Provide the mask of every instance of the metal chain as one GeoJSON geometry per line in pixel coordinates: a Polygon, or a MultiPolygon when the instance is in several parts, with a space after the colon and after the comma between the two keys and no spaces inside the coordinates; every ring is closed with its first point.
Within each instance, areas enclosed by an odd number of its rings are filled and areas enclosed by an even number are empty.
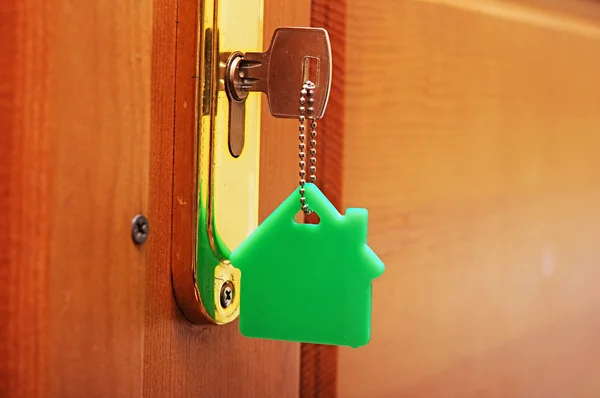
{"type": "Polygon", "coordinates": [[[317,133],[316,129],[317,125],[313,107],[314,101],[314,97],[315,84],[310,81],[306,81],[302,87],[300,99],[299,134],[299,159],[300,157],[299,165],[300,169],[299,174],[300,178],[299,182],[300,190],[299,188],[301,209],[305,214],[310,214],[309,206],[306,202],[305,193],[305,189],[306,179],[305,181],[306,171],[305,152],[306,146],[305,142],[306,138],[305,133],[305,118],[311,119],[310,130],[311,137],[310,144],[310,180],[314,184],[316,180],[316,139],[317,133]],[[308,109],[306,106],[308,101],[308,109]],[[307,112],[307,117],[304,116],[307,112]]]}

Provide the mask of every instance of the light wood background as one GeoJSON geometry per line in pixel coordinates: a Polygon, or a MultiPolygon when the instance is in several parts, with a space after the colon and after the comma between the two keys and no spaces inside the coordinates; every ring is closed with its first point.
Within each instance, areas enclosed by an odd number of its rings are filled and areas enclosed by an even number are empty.
{"type": "Polygon", "coordinates": [[[340,349],[338,385],[341,397],[512,397],[600,397],[600,288],[600,2],[582,1],[404,0],[348,0],[343,197],[344,207],[363,206],[370,210],[369,243],[387,264],[386,273],[374,283],[374,319],[372,341],[365,349],[340,349]]]}

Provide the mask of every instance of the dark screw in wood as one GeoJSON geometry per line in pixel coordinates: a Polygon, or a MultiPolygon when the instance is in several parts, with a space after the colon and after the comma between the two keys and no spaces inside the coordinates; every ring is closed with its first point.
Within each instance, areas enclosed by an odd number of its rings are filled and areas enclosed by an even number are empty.
{"type": "Polygon", "coordinates": [[[143,244],[147,240],[149,232],[149,222],[146,216],[142,215],[143,214],[138,214],[133,218],[132,223],[132,238],[135,244],[143,244]]]}

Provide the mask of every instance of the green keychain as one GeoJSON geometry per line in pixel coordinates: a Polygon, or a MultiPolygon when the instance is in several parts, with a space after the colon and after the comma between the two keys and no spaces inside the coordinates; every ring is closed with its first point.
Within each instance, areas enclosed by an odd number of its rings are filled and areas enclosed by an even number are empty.
{"type": "Polygon", "coordinates": [[[359,347],[367,344],[370,338],[371,312],[371,281],[383,273],[384,267],[382,262],[366,243],[367,233],[367,209],[347,209],[346,214],[342,216],[314,183],[316,179],[316,120],[311,118],[314,84],[308,81],[302,87],[300,101],[300,189],[293,192],[230,256],[231,263],[241,271],[240,288],[240,332],[248,337],[359,347]],[[308,102],[308,117],[311,121],[310,176],[311,183],[305,183],[305,142],[304,126],[307,98],[308,102]],[[305,213],[316,212],[320,219],[319,224],[304,224],[294,221],[299,208],[305,213]]]}

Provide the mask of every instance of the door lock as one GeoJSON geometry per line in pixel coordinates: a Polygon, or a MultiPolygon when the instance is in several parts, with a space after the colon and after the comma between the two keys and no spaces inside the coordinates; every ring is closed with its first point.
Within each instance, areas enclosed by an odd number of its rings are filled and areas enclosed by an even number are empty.
{"type": "Polygon", "coordinates": [[[250,52],[244,53],[237,51],[231,54],[226,64],[225,85],[230,100],[229,125],[229,148],[232,156],[236,157],[240,155],[244,147],[246,131],[244,123],[245,108],[244,102],[250,92],[262,92],[267,95],[270,112],[273,116],[281,118],[297,118],[297,91],[308,79],[316,85],[313,107],[313,114],[317,119],[322,117],[326,108],[330,91],[332,66],[330,42],[327,30],[319,28],[282,27],[275,30],[269,49],[265,52],[250,52]]]}
{"type": "Polygon", "coordinates": [[[192,91],[181,90],[182,101],[177,102],[185,109],[189,103],[195,103],[193,130],[187,121],[178,122],[174,137],[173,230],[171,265],[173,289],[177,303],[186,318],[193,323],[220,325],[233,321],[239,314],[240,271],[228,261],[231,253],[258,225],[258,198],[260,143],[260,91],[267,95],[270,110],[274,117],[297,117],[299,91],[307,79],[316,85],[313,114],[318,118],[322,116],[327,104],[331,79],[331,52],[327,31],[314,28],[281,28],[276,30],[268,50],[262,54],[262,14],[263,0],[206,0],[201,3],[197,25],[193,30],[198,31],[196,71],[177,69],[184,80],[193,75],[196,83],[192,91]]]}

